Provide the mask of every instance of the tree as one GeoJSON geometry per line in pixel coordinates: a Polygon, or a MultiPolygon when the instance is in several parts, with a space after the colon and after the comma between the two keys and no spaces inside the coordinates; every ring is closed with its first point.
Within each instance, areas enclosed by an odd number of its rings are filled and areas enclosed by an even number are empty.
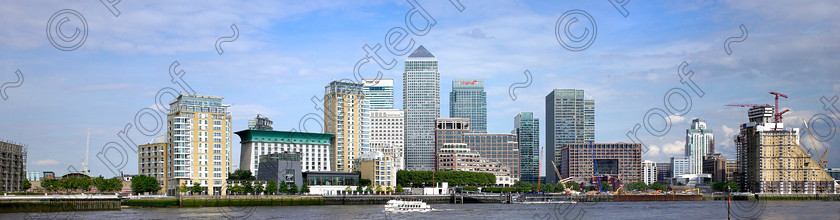
{"type": "MultiPolygon", "coordinates": [[[[123,186],[123,182],[121,178],[117,177],[113,177],[113,178],[105,180],[105,185],[103,190],[106,191],[118,191],[122,190],[123,186]]],[[[161,188],[159,184],[158,183],[156,187],[152,187],[152,192],[156,192],[160,190],[161,188]]]]}
{"type": "Polygon", "coordinates": [[[371,180],[367,179],[359,179],[359,185],[362,186],[371,186],[371,180]]]}
{"type": "Polygon", "coordinates": [[[390,194],[391,193],[393,193],[393,188],[391,186],[387,186],[389,187],[386,187],[386,192],[390,194]]]}
{"type": "Polygon", "coordinates": [[[283,194],[287,193],[289,188],[285,181],[281,181],[281,182],[278,188],[278,193],[283,194]]]}
{"type": "Polygon", "coordinates": [[[24,179],[23,183],[22,181],[21,189],[22,191],[26,191],[30,189],[31,188],[31,184],[28,179],[24,179]]]}
{"type": "Polygon", "coordinates": [[[613,189],[611,185],[610,186],[609,182],[606,181],[602,181],[600,182],[601,188],[604,191],[612,191],[613,189]]]}
{"type": "Polygon", "coordinates": [[[736,183],[732,182],[721,182],[712,184],[713,191],[724,192],[736,192],[740,191],[740,189],[736,183]]]}
{"type": "Polygon", "coordinates": [[[297,194],[299,191],[298,186],[295,184],[291,184],[289,189],[288,192],[288,193],[293,194],[297,194]]]}
{"type": "Polygon", "coordinates": [[[310,188],[309,190],[308,184],[304,183],[301,188],[301,191],[299,191],[303,194],[307,194],[310,193],[310,188]]]}
{"type": "MultiPolygon", "coordinates": [[[[183,181],[181,185],[181,186],[178,187],[178,191],[183,194],[184,193],[189,192],[190,190],[190,189],[183,181]]],[[[136,178],[138,177],[135,177],[132,179],[136,178]]]]}
{"type": "Polygon", "coordinates": [[[404,192],[404,191],[402,186],[398,184],[396,187],[395,192],[400,193],[404,192]]]}
{"type": "Polygon", "coordinates": [[[253,194],[254,192],[254,190],[253,183],[249,181],[243,181],[245,182],[241,182],[243,186],[243,193],[246,194],[253,194]]]}
{"type": "Polygon", "coordinates": [[[658,182],[654,182],[648,186],[649,189],[658,190],[663,190],[663,191],[667,189],[667,186],[663,184],[658,182]]]}
{"type": "Polygon", "coordinates": [[[569,182],[569,188],[572,190],[576,191],[580,191],[580,186],[577,182],[571,181],[573,182],[569,182]]]}
{"type": "Polygon", "coordinates": [[[277,189],[277,185],[276,181],[272,180],[270,180],[266,185],[265,190],[266,194],[276,194],[278,187],[277,189]]]}
{"type": "MultiPolygon", "coordinates": [[[[133,192],[140,194],[140,193],[151,192],[155,192],[161,189],[161,188],[157,180],[153,177],[143,175],[139,175],[132,178],[131,183],[131,187],[133,192]]],[[[113,189],[117,187],[115,182],[112,182],[115,180],[105,181],[103,179],[103,191],[107,191],[109,189],[113,189]]],[[[117,190],[121,189],[122,185],[121,181],[117,179],[119,182],[119,189],[115,189],[117,190]]]]}
{"type": "Polygon", "coordinates": [[[384,191],[381,185],[377,186],[376,185],[375,190],[376,194],[380,194],[384,192],[384,191]]]}
{"type": "Polygon", "coordinates": [[[263,184],[257,183],[255,183],[254,186],[255,195],[258,195],[262,193],[264,189],[263,184]]]}
{"type": "Polygon", "coordinates": [[[237,169],[237,170],[233,172],[234,173],[227,175],[229,176],[228,179],[231,180],[256,180],[256,179],[253,175],[250,170],[245,170],[237,169]]]}
{"type": "Polygon", "coordinates": [[[643,182],[630,182],[632,183],[628,183],[623,186],[623,189],[627,191],[643,191],[650,187],[643,182]]]}
{"type": "Polygon", "coordinates": [[[363,191],[363,187],[361,186],[357,186],[356,188],[356,192],[359,194],[361,194],[363,191]]]}
{"type": "Polygon", "coordinates": [[[365,193],[368,194],[373,194],[373,189],[370,187],[366,187],[365,193]]]}
{"type": "Polygon", "coordinates": [[[191,189],[192,193],[194,194],[198,194],[202,192],[203,190],[200,183],[196,181],[193,185],[191,189]]]}

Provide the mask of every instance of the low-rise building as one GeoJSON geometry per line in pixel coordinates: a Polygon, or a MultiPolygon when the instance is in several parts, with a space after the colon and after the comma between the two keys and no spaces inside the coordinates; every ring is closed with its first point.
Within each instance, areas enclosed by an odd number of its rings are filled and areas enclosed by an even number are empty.
{"type": "Polygon", "coordinates": [[[597,166],[597,176],[614,175],[618,175],[623,182],[635,182],[642,181],[641,144],[621,143],[576,143],[574,144],[568,144],[560,148],[559,161],[560,172],[561,178],[576,177],[581,177],[591,179],[596,172],[594,166],[597,166]]]}
{"type": "Polygon", "coordinates": [[[318,171],[309,171],[303,173],[303,177],[310,190],[310,194],[321,195],[339,195],[348,193],[355,190],[359,184],[360,174],[353,172],[318,171]]]}
{"type": "Polygon", "coordinates": [[[510,172],[507,167],[498,162],[484,158],[480,153],[472,151],[472,150],[467,144],[459,143],[446,143],[443,148],[439,149],[437,154],[438,162],[437,160],[438,170],[464,171],[493,173],[496,177],[496,185],[512,186],[517,179],[511,177],[510,172]]]}
{"type": "Polygon", "coordinates": [[[333,134],[282,131],[268,130],[243,130],[234,133],[240,136],[241,142],[240,169],[245,170],[250,170],[254,175],[258,175],[259,171],[259,156],[277,153],[300,153],[301,157],[302,172],[311,171],[330,171],[330,161],[331,150],[335,140],[333,134]]]}
{"type": "Polygon", "coordinates": [[[389,187],[396,187],[396,171],[395,162],[392,157],[389,156],[377,151],[372,151],[358,158],[357,167],[357,171],[361,171],[361,178],[370,180],[374,188],[377,189],[381,186],[383,190],[389,187]]]}
{"type": "Polygon", "coordinates": [[[656,172],[657,170],[656,178],[656,182],[666,185],[670,183],[670,179],[673,177],[672,174],[672,167],[671,163],[667,162],[660,162],[656,163],[656,172]]]}
{"type": "Polygon", "coordinates": [[[147,144],[138,146],[138,165],[139,175],[143,175],[153,177],[158,181],[161,188],[157,194],[166,194],[168,187],[168,182],[167,180],[169,172],[169,165],[166,161],[169,156],[168,147],[168,141],[165,135],[161,136],[158,136],[147,144]]]}
{"type": "Polygon", "coordinates": [[[277,185],[285,182],[287,186],[296,186],[298,190],[302,189],[303,183],[304,183],[302,174],[301,155],[300,153],[271,153],[273,154],[261,155],[259,161],[259,167],[263,170],[256,177],[257,180],[266,182],[274,180],[277,185]]]}
{"type": "Polygon", "coordinates": [[[689,174],[690,172],[690,159],[687,157],[681,156],[679,157],[671,157],[670,161],[672,166],[671,170],[672,172],[671,176],[674,177],[684,174],[689,174]]]}

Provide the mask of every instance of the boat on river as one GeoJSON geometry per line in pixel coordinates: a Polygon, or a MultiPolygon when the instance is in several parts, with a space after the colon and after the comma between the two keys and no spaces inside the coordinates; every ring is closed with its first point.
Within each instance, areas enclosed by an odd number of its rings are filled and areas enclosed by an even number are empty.
{"type": "Polygon", "coordinates": [[[385,211],[390,212],[427,212],[432,210],[430,206],[424,202],[420,201],[411,201],[395,200],[391,200],[386,203],[385,207],[385,211]]]}

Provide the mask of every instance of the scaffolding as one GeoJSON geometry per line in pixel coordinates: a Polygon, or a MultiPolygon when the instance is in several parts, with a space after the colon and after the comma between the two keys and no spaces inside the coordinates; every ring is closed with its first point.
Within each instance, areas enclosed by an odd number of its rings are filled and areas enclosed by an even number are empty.
{"type": "Polygon", "coordinates": [[[0,141],[0,192],[16,192],[21,191],[21,187],[26,176],[27,146],[9,141],[0,141]]]}

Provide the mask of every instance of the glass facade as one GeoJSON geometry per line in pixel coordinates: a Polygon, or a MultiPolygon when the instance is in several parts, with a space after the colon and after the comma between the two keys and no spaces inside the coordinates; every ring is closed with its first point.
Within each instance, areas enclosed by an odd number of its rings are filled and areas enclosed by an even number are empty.
{"type": "Polygon", "coordinates": [[[435,152],[434,135],[435,119],[440,116],[440,76],[437,59],[421,45],[405,60],[405,71],[403,75],[403,103],[405,119],[405,136],[404,141],[407,170],[423,170],[430,171],[434,169],[435,163],[435,152]]]}
{"type": "Polygon", "coordinates": [[[594,141],[595,113],[595,109],[594,100],[585,98],[584,90],[566,89],[556,89],[546,96],[545,110],[546,130],[546,150],[544,163],[546,168],[546,183],[556,184],[559,179],[553,171],[554,162],[559,165],[562,161],[558,160],[560,148],[568,144],[579,143],[586,143],[589,141],[594,141]]]}
{"type": "Polygon", "coordinates": [[[329,172],[316,173],[308,172],[304,172],[303,175],[307,185],[312,186],[357,186],[359,181],[359,174],[353,173],[329,172]]]}
{"type": "Polygon", "coordinates": [[[534,116],[533,112],[521,112],[514,117],[514,133],[516,135],[519,148],[520,160],[520,177],[521,181],[525,181],[535,183],[539,180],[540,170],[539,157],[540,153],[539,136],[539,119],[534,116]]]}
{"type": "Polygon", "coordinates": [[[484,91],[483,80],[479,79],[457,79],[452,81],[452,90],[450,93],[450,118],[470,118],[471,127],[470,132],[473,133],[487,133],[487,113],[486,92],[484,91]]]}
{"type": "Polygon", "coordinates": [[[363,82],[364,86],[363,90],[366,99],[370,101],[370,110],[389,109],[393,109],[393,79],[364,79],[363,82]]]}

